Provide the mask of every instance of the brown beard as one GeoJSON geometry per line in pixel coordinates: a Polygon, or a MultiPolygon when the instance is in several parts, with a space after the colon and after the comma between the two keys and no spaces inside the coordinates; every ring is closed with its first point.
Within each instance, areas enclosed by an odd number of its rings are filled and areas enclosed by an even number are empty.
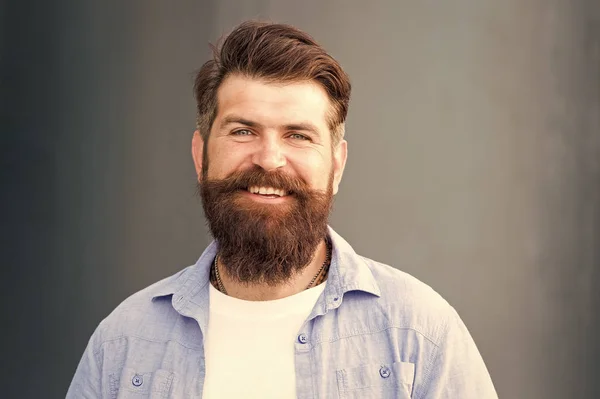
{"type": "Polygon", "coordinates": [[[318,245],[327,236],[327,223],[333,200],[332,188],[333,178],[333,169],[330,174],[327,191],[312,190],[302,179],[286,175],[281,172],[267,172],[258,166],[252,169],[236,172],[225,178],[209,180],[204,172],[203,178],[199,185],[205,216],[212,234],[219,246],[219,258],[229,277],[241,283],[252,284],[264,283],[272,286],[286,283],[310,263],[318,245]],[[278,188],[290,193],[286,202],[277,204],[268,204],[256,202],[250,198],[246,198],[247,190],[250,186],[278,188]]]}

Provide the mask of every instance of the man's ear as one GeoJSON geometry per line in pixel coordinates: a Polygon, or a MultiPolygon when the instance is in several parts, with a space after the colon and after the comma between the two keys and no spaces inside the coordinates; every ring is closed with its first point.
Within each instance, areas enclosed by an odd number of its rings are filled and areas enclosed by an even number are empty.
{"type": "Polygon", "coordinates": [[[343,174],[345,168],[347,157],[347,140],[343,140],[334,148],[333,155],[333,170],[334,174],[333,183],[333,195],[337,194],[339,187],[343,174]]]}
{"type": "Polygon", "coordinates": [[[191,150],[195,168],[197,175],[197,180],[200,181],[202,175],[203,155],[204,141],[199,131],[200,130],[196,130],[193,135],[192,142],[192,148],[191,150]]]}

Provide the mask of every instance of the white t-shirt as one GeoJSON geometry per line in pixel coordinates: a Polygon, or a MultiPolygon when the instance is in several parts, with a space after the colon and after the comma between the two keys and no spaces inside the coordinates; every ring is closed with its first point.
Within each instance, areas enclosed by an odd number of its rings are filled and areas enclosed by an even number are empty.
{"type": "Polygon", "coordinates": [[[296,386],[294,356],[294,345],[298,338],[299,331],[312,310],[326,283],[322,284],[289,297],[270,301],[245,301],[225,295],[209,284],[209,295],[210,307],[208,327],[204,343],[206,362],[206,375],[202,396],[207,399],[240,398],[281,398],[296,398],[296,386]]]}

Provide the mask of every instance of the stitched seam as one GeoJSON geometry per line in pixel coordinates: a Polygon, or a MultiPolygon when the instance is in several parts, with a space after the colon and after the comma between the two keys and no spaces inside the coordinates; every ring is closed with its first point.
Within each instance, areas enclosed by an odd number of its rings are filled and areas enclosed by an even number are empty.
{"type": "MultiPolygon", "coordinates": [[[[314,346],[312,346],[308,354],[310,359],[309,364],[310,374],[310,382],[312,387],[313,397],[318,397],[316,391],[317,391],[313,372],[314,356],[314,346]]],[[[314,330],[314,324],[313,322],[312,327],[314,330]]]]}
{"type": "MultiPolygon", "coordinates": [[[[421,395],[416,395],[414,399],[426,397],[427,392],[429,391],[430,385],[431,372],[437,360],[440,356],[442,349],[441,345],[436,345],[437,350],[435,354],[428,363],[429,367],[426,366],[423,377],[423,390],[421,395]]],[[[450,328],[449,323],[446,323],[446,327],[445,332],[447,337],[450,328]]],[[[414,386],[413,387],[413,393],[415,393],[414,386]]]]}
{"type": "Polygon", "coordinates": [[[167,343],[173,342],[184,348],[192,350],[198,350],[203,347],[191,347],[183,344],[178,341],[171,340],[165,341],[157,340],[153,340],[135,335],[123,335],[104,341],[100,344],[100,348],[93,353],[96,357],[100,351],[105,344],[116,341],[126,338],[136,338],[147,342],[169,344],[167,343]]]}
{"type": "Polygon", "coordinates": [[[120,378],[116,378],[114,374],[112,372],[109,377],[109,386],[110,394],[111,398],[116,399],[118,394],[119,389],[118,387],[120,383],[120,378]]]}
{"type": "Polygon", "coordinates": [[[338,392],[346,392],[345,370],[336,370],[336,374],[338,385],[338,392]]]}
{"type": "Polygon", "coordinates": [[[172,373],[171,373],[168,378],[167,381],[164,382],[163,386],[163,390],[162,395],[164,398],[168,398],[168,396],[171,390],[172,382],[174,378],[174,374],[172,373]]]}
{"type": "Polygon", "coordinates": [[[332,343],[344,339],[352,337],[366,335],[370,335],[386,331],[392,329],[407,330],[411,330],[416,332],[422,336],[438,348],[440,346],[431,338],[417,329],[412,327],[389,326],[385,328],[377,330],[371,331],[353,333],[346,335],[337,337],[327,340],[319,340],[314,343],[314,345],[318,345],[322,343],[332,343]]]}
{"type": "Polygon", "coordinates": [[[98,370],[102,370],[102,367],[99,356],[100,348],[99,349],[93,352],[94,359],[96,363],[98,370]]]}
{"type": "MultiPolygon", "coordinates": [[[[438,347],[435,355],[433,358],[429,363],[429,367],[426,367],[423,378],[423,384],[424,388],[423,393],[422,395],[418,395],[418,392],[414,399],[418,399],[420,397],[425,397],[429,389],[430,385],[430,377],[431,371],[435,362],[439,357],[441,351],[439,347],[438,347]]],[[[415,393],[414,390],[414,386],[413,389],[413,393],[415,393]]]]}
{"type": "MultiPolygon", "coordinates": [[[[169,373],[169,375],[161,381],[160,382],[154,389],[151,389],[151,391],[160,394],[161,397],[167,397],[168,393],[169,393],[172,380],[174,376],[173,373],[169,373]]],[[[156,371],[152,376],[153,381],[155,378],[156,378],[156,371]]],[[[152,384],[153,387],[155,385],[154,382],[152,384]]]]}
{"type": "Polygon", "coordinates": [[[398,384],[390,384],[386,385],[378,384],[374,384],[366,386],[363,386],[345,390],[344,392],[351,392],[360,390],[364,389],[375,388],[384,388],[382,389],[389,388],[396,388],[408,385],[404,383],[400,383],[398,384]]]}

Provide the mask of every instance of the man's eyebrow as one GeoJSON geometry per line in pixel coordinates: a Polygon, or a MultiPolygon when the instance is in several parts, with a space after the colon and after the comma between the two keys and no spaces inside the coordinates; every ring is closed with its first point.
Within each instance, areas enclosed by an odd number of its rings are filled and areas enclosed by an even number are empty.
{"type": "Polygon", "coordinates": [[[222,128],[230,124],[239,124],[244,125],[250,127],[259,128],[263,126],[260,123],[249,120],[235,115],[231,115],[224,117],[220,125],[221,129],[222,128]]]}
{"type": "MultiPolygon", "coordinates": [[[[257,122],[235,115],[229,115],[224,117],[220,124],[220,128],[223,128],[230,124],[238,124],[254,128],[263,128],[263,125],[257,122]]],[[[281,126],[284,130],[303,131],[312,133],[319,136],[319,129],[313,124],[309,122],[301,122],[297,123],[294,123],[281,126]]]]}
{"type": "Polygon", "coordinates": [[[316,135],[319,135],[319,130],[316,126],[311,123],[307,122],[302,122],[304,123],[298,123],[286,125],[284,126],[285,130],[289,130],[302,131],[310,132],[316,135]]]}

